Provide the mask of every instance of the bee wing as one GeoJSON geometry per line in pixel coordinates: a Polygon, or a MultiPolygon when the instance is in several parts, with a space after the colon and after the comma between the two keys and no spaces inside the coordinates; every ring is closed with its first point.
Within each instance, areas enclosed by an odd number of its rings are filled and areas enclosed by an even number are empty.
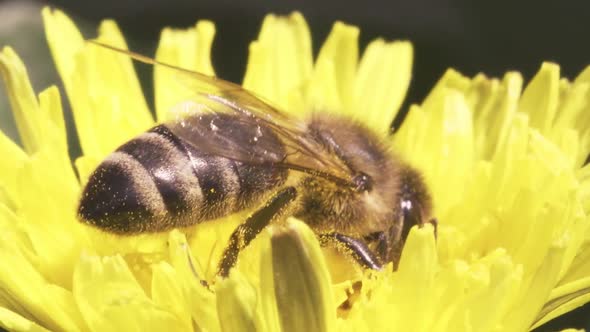
{"type": "Polygon", "coordinates": [[[278,141],[274,132],[258,119],[250,117],[241,113],[235,113],[231,107],[216,102],[207,95],[199,95],[189,101],[185,101],[175,108],[180,108],[174,111],[175,118],[166,124],[174,134],[182,139],[184,144],[188,144],[197,150],[251,164],[258,164],[279,163],[286,160],[287,154],[283,146],[282,141],[278,141]]]}
{"type": "Polygon", "coordinates": [[[254,164],[271,164],[276,167],[282,167],[322,177],[339,184],[354,186],[351,170],[338,158],[333,153],[327,153],[324,147],[307,131],[304,123],[279,111],[261,98],[238,85],[221,79],[160,62],[145,56],[95,41],[89,41],[93,44],[125,54],[138,61],[167,68],[174,71],[182,83],[197,92],[195,98],[196,106],[187,112],[180,112],[176,122],[168,126],[175,134],[198,150],[242,162],[254,164]],[[279,142],[272,137],[279,138],[279,142]]]}
{"type": "Polygon", "coordinates": [[[253,93],[246,90],[240,85],[212,76],[207,75],[180,67],[160,62],[156,60],[140,54],[113,46],[94,40],[89,40],[90,43],[120,53],[124,54],[140,62],[156,66],[163,67],[175,72],[176,76],[179,78],[180,84],[197,92],[201,95],[208,95],[212,96],[219,95],[223,95],[228,104],[232,100],[239,101],[239,105],[234,102],[235,106],[239,106],[241,112],[246,112],[246,109],[256,109],[263,110],[267,113],[269,117],[280,118],[286,118],[286,115],[278,111],[261,97],[257,96],[253,93]]]}
{"type": "Polygon", "coordinates": [[[322,177],[340,184],[353,186],[351,171],[340,159],[329,153],[317,141],[307,129],[304,122],[281,113],[267,103],[255,97],[246,90],[231,90],[230,97],[208,94],[202,94],[195,97],[192,109],[179,112],[178,118],[168,126],[173,133],[198,150],[249,164],[271,164],[276,167],[282,167],[322,177]]]}

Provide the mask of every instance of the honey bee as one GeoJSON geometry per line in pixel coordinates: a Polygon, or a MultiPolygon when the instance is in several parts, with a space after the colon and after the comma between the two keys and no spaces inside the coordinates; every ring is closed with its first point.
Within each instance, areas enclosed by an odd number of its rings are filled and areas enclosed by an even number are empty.
{"type": "Polygon", "coordinates": [[[396,267],[405,241],[411,227],[438,223],[431,215],[432,204],[429,193],[420,173],[401,160],[381,137],[362,124],[344,116],[313,111],[306,120],[296,119],[280,111],[252,93],[233,83],[159,62],[141,55],[96,42],[92,43],[125,54],[137,60],[169,68],[198,82],[203,104],[199,111],[171,122],[160,124],[125,143],[108,156],[92,173],[84,189],[79,203],[78,214],[81,221],[105,231],[122,235],[165,231],[179,227],[185,227],[249,209],[255,211],[233,231],[219,263],[217,275],[227,277],[239,254],[265,227],[289,216],[294,216],[304,221],[317,235],[322,246],[335,246],[348,254],[363,267],[378,270],[391,261],[396,267]]]}

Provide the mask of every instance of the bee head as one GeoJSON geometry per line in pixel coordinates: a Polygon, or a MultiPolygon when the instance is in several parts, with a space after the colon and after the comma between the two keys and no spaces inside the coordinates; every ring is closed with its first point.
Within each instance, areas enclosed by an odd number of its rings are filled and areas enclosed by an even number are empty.
{"type": "MultiPolygon", "coordinates": [[[[388,221],[382,225],[382,230],[377,230],[365,237],[365,239],[373,249],[379,257],[382,263],[387,263],[392,262],[395,270],[401,257],[401,253],[410,231],[414,226],[421,227],[430,222],[435,228],[435,237],[437,221],[431,215],[431,201],[430,196],[419,172],[406,165],[402,165],[397,168],[392,176],[397,179],[397,183],[393,200],[389,202],[390,212],[388,221]]],[[[379,190],[379,183],[376,183],[376,190],[379,190]]]]}
{"type": "Polygon", "coordinates": [[[398,215],[402,222],[403,228],[402,235],[402,239],[405,240],[410,230],[414,226],[422,226],[432,220],[431,212],[432,206],[430,195],[421,174],[412,168],[408,166],[400,173],[399,200],[399,209],[398,215]]]}

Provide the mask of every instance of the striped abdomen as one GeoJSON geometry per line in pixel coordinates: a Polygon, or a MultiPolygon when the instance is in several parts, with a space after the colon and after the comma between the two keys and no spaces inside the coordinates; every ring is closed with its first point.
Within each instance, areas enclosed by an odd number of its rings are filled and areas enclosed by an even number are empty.
{"type": "MultiPolygon", "coordinates": [[[[123,145],[105,159],[92,174],[83,192],[78,212],[82,220],[106,231],[123,234],[164,231],[176,227],[188,226],[202,221],[214,219],[255,205],[269,192],[285,181],[287,175],[285,171],[268,165],[250,165],[222,157],[211,155],[199,150],[173,133],[167,125],[159,125],[123,145]]],[[[236,131],[250,131],[250,128],[236,124],[236,131]]],[[[272,135],[266,135],[266,139],[277,139],[272,135]]]]}

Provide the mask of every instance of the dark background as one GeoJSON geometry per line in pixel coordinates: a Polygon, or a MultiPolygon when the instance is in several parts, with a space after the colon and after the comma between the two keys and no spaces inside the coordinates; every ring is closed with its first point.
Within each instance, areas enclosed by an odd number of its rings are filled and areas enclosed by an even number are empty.
{"type": "MultiPolygon", "coordinates": [[[[33,79],[37,91],[59,80],[52,68],[40,23],[39,7],[46,4],[63,9],[92,37],[98,20],[109,17],[116,19],[128,40],[130,47],[140,53],[153,54],[160,29],[164,26],[186,27],[194,24],[197,19],[211,19],[216,23],[217,33],[213,48],[213,62],[218,76],[239,83],[244,71],[249,41],[255,39],[264,15],[270,12],[285,14],[297,9],[303,13],[311,28],[316,53],[335,20],[341,20],[361,27],[361,48],[374,38],[405,39],[411,40],[415,48],[413,80],[404,108],[411,103],[419,103],[447,68],[452,67],[471,77],[479,72],[498,77],[509,70],[519,70],[528,81],[534,74],[544,60],[560,63],[563,76],[572,79],[590,63],[590,1],[510,1],[422,0],[410,2],[378,1],[289,1],[275,2],[258,0],[252,1],[207,0],[199,1],[180,0],[168,1],[151,0],[143,1],[119,0],[87,1],[66,0],[44,1],[0,1],[0,45],[10,44],[22,55],[33,79]]],[[[590,307],[555,320],[540,330],[550,331],[565,327],[590,328],[590,307]]],[[[5,98],[0,89],[0,128],[12,136],[16,136],[5,98]]],[[[147,87],[146,91],[151,91],[149,69],[138,67],[147,87]]],[[[72,141],[72,156],[80,154],[75,137],[72,141]]]]}

